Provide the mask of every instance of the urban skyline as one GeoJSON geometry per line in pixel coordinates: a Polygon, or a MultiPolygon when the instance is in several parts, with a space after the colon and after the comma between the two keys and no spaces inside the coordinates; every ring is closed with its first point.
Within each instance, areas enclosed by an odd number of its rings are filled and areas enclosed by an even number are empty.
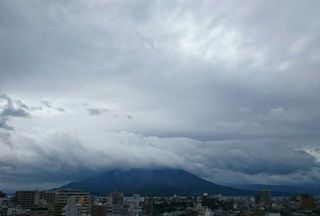
{"type": "Polygon", "coordinates": [[[7,196],[0,194],[0,215],[3,216],[101,216],[155,216],[159,215],[164,216],[308,216],[306,215],[317,216],[320,212],[320,199],[306,194],[286,196],[273,196],[271,191],[266,189],[257,192],[256,196],[224,196],[217,194],[214,195],[206,193],[200,194],[196,196],[182,196],[178,195],[164,196],[141,196],[137,193],[130,196],[124,196],[124,192],[111,192],[105,195],[94,195],[84,191],[67,189],[61,190],[51,191],[18,191],[12,196],[7,196]]]}

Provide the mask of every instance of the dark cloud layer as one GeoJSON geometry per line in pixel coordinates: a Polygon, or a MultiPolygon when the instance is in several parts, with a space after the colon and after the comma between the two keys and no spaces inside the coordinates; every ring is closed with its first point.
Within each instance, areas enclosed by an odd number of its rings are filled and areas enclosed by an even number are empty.
{"type": "Polygon", "coordinates": [[[20,185],[48,187],[63,182],[83,177],[82,173],[95,174],[114,167],[172,166],[186,169],[208,179],[221,183],[266,183],[270,184],[305,183],[312,184],[319,181],[320,155],[319,145],[320,139],[320,77],[318,69],[320,65],[320,19],[318,15],[320,5],[319,1],[205,1],[201,2],[187,1],[40,1],[18,2],[6,0],[0,2],[0,93],[0,145],[4,150],[0,152],[0,167],[1,187],[16,188],[20,185]]]}

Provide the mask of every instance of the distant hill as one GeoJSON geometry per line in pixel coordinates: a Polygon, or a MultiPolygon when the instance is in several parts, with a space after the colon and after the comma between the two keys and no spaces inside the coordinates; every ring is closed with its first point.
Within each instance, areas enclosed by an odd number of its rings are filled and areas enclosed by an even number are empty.
{"type": "Polygon", "coordinates": [[[320,187],[315,186],[311,186],[291,185],[269,185],[257,184],[253,184],[251,185],[235,185],[231,186],[233,187],[246,190],[256,190],[256,191],[264,189],[270,189],[271,191],[275,191],[284,193],[293,194],[303,194],[320,195],[320,187]]]}
{"type": "Polygon", "coordinates": [[[129,170],[114,170],[107,172],[100,176],[82,181],[70,183],[61,187],[65,189],[79,189],[102,195],[115,191],[123,191],[127,196],[136,193],[143,195],[161,196],[177,194],[178,195],[196,195],[204,193],[228,195],[255,195],[256,192],[248,190],[239,189],[218,185],[201,178],[183,170],[177,169],[133,169],[129,170]]]}

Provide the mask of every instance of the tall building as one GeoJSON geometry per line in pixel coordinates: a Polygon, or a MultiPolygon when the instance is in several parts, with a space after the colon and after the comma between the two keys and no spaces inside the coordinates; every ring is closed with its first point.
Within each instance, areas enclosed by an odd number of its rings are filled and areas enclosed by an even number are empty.
{"type": "Polygon", "coordinates": [[[106,199],[110,201],[111,201],[112,207],[112,215],[115,216],[120,216],[124,215],[124,193],[122,192],[111,192],[109,195],[109,199],[106,199]]]}
{"type": "Polygon", "coordinates": [[[108,195],[112,198],[112,204],[115,205],[119,205],[123,206],[124,204],[124,193],[122,192],[112,192],[108,195]]]}
{"type": "Polygon", "coordinates": [[[20,206],[24,209],[29,209],[33,208],[35,203],[36,197],[36,191],[17,191],[15,194],[15,198],[16,204],[20,206]]]}
{"type": "Polygon", "coordinates": [[[91,214],[91,209],[92,203],[91,196],[88,192],[84,192],[77,190],[59,190],[61,191],[57,191],[55,197],[55,202],[53,215],[56,216],[61,216],[62,214],[63,208],[67,205],[68,199],[68,198],[72,196],[75,197],[76,203],[81,205],[81,208],[82,214],[86,215],[87,214],[91,214]]]}

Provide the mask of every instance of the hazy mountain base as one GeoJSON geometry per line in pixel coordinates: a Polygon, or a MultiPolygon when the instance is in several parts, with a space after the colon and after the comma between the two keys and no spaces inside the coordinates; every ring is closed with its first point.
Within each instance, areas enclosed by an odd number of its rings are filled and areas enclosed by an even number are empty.
{"type": "MultiPolygon", "coordinates": [[[[77,182],[73,182],[63,186],[60,188],[79,189],[96,194],[103,195],[115,191],[123,191],[127,195],[138,194],[146,196],[148,195],[153,196],[169,196],[174,194],[181,195],[198,195],[204,193],[215,194],[219,194],[227,196],[233,196],[256,195],[257,192],[252,190],[242,189],[218,185],[201,178],[183,170],[177,169],[133,169],[129,170],[114,170],[107,172],[100,176],[93,178],[77,182]]],[[[285,193],[275,193],[278,195],[288,195],[285,193]]]]}

